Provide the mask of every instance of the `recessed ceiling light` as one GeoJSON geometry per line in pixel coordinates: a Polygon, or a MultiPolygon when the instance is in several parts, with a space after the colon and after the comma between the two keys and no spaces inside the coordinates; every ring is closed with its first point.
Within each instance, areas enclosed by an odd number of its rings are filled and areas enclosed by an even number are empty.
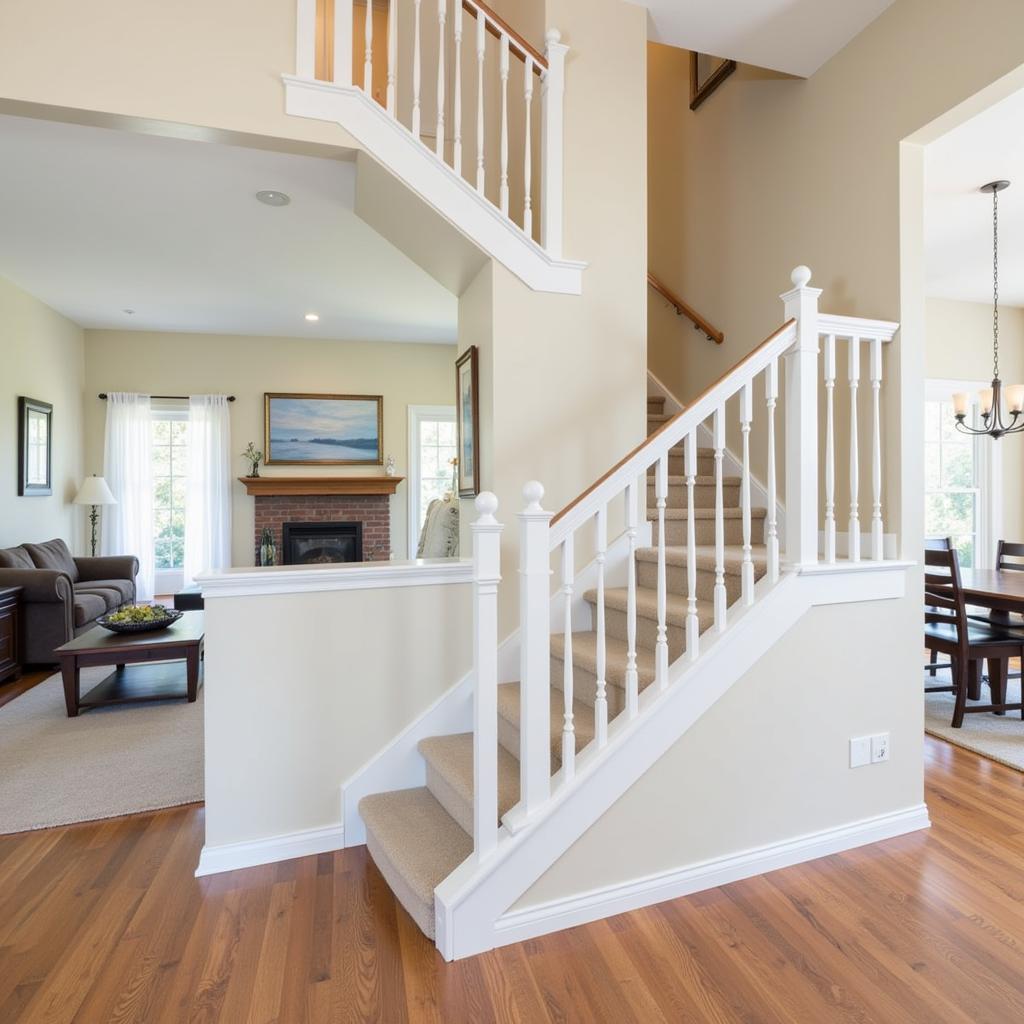
{"type": "Polygon", "coordinates": [[[126,315],[130,316],[135,314],[135,310],[130,308],[126,308],[121,311],[126,315]]]}
{"type": "Polygon", "coordinates": [[[305,314],[305,320],[311,322],[316,322],[320,320],[319,314],[312,312],[305,314]]]}
{"type": "Polygon", "coordinates": [[[282,192],[275,190],[261,190],[256,193],[257,200],[266,205],[274,207],[280,207],[287,206],[291,201],[290,196],[282,192]]]}

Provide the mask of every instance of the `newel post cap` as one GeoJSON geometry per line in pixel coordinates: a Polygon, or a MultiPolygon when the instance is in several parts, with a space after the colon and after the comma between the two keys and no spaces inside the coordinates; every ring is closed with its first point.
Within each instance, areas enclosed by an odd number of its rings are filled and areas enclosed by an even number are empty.
{"type": "Polygon", "coordinates": [[[811,269],[805,265],[800,265],[793,270],[791,274],[791,280],[795,288],[803,288],[807,286],[811,280],[812,274],[811,269]]]}
{"type": "Polygon", "coordinates": [[[496,522],[495,515],[499,504],[497,496],[492,492],[484,491],[479,493],[475,500],[474,505],[479,516],[478,523],[492,524],[496,522]]]}
{"type": "Polygon", "coordinates": [[[545,40],[548,45],[561,43],[561,32],[556,28],[551,28],[546,31],[545,40]]]}
{"type": "Polygon", "coordinates": [[[523,498],[527,502],[526,513],[536,513],[543,512],[540,502],[545,493],[543,485],[538,481],[530,481],[523,487],[523,498]]]}

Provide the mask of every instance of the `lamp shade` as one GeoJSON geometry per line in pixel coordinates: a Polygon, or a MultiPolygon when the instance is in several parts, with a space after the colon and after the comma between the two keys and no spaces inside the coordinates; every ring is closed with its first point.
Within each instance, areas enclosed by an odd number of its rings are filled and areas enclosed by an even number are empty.
{"type": "Polygon", "coordinates": [[[74,503],[82,505],[107,505],[118,504],[104,478],[95,475],[86,478],[75,496],[74,503]]]}

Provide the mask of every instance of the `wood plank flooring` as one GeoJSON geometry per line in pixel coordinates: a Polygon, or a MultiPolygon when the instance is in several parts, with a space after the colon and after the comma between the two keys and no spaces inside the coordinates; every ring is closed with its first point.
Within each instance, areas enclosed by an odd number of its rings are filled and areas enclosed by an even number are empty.
{"type": "Polygon", "coordinates": [[[298,1024],[302,1022],[604,1022],[844,1022],[1004,1024],[1024,1018],[1024,776],[931,738],[927,742],[930,830],[503,949],[461,963],[445,964],[394,899],[362,848],[196,880],[191,876],[202,841],[203,808],[195,806],[0,838],[0,1023],[16,1022],[298,1024]]]}

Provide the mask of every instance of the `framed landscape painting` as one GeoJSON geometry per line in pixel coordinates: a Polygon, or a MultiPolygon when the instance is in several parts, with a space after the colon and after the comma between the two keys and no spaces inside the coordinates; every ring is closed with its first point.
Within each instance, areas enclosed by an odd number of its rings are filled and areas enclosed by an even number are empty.
{"type": "Polygon", "coordinates": [[[265,462],[269,465],[382,465],[382,396],[325,395],[317,394],[265,393],[265,462]]]}
{"type": "Polygon", "coordinates": [[[458,489],[460,498],[475,497],[480,491],[478,367],[478,348],[472,345],[456,362],[457,399],[456,406],[458,468],[458,489]]]}
{"type": "Polygon", "coordinates": [[[52,496],[52,404],[25,397],[19,397],[19,450],[18,465],[19,469],[18,496],[52,496]]]}

